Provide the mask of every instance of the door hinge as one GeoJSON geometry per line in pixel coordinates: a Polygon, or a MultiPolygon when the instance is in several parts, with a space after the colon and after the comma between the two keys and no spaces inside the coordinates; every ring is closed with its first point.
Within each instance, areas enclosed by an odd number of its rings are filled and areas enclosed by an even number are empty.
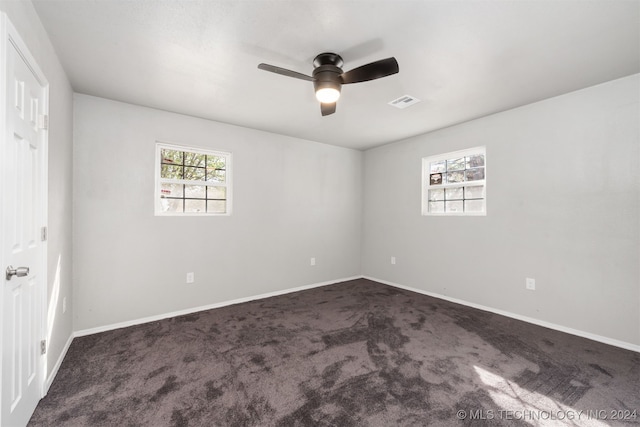
{"type": "Polygon", "coordinates": [[[41,241],[46,241],[48,236],[48,231],[46,226],[42,226],[44,227],[41,227],[41,241]]]}
{"type": "Polygon", "coordinates": [[[47,115],[39,115],[38,118],[38,128],[44,130],[48,130],[49,126],[49,116],[47,115]]]}
{"type": "Polygon", "coordinates": [[[42,355],[46,354],[46,340],[41,340],[40,344],[41,354],[42,355]]]}

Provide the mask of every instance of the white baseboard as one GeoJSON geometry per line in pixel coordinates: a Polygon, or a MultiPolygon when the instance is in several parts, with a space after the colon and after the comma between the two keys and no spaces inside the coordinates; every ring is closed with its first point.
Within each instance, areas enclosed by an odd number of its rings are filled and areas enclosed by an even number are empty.
{"type": "Polygon", "coordinates": [[[245,297],[186,309],[133,320],[93,328],[76,331],[73,337],[79,337],[141,324],[158,321],[164,319],[222,307],[262,299],[305,290],[333,284],[362,278],[362,276],[354,276],[352,277],[344,278],[301,286],[267,293],[254,296],[245,297]]]}
{"type": "Polygon", "coordinates": [[[407,290],[451,302],[493,313],[547,328],[577,336],[640,353],[640,345],[638,345],[602,336],[579,330],[525,316],[494,308],[478,304],[415,288],[372,277],[362,276],[363,278],[388,285],[394,287],[407,290]]]}
{"type": "Polygon", "coordinates": [[[630,343],[548,322],[506,311],[431,292],[372,277],[362,275],[328,281],[252,296],[191,308],[133,320],[99,327],[76,331],[70,339],[49,378],[47,382],[47,390],[71,342],[72,338],[84,336],[141,324],[157,321],[164,319],[227,306],[291,293],[342,282],[362,278],[440,299],[500,315],[588,339],[640,353],[640,345],[630,343]]]}
{"type": "Polygon", "coordinates": [[[66,343],[53,368],[50,372],[46,380],[44,387],[43,398],[47,394],[51,385],[57,374],[66,355],[75,336],[76,335],[72,333],[69,337],[66,343]]]}

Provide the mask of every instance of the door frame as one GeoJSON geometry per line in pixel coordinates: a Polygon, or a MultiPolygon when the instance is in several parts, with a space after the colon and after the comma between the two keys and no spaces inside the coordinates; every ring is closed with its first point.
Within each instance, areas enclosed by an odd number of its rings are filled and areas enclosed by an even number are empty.
{"type": "MultiPolygon", "coordinates": [[[[48,119],[49,113],[49,96],[50,86],[44,74],[17,31],[4,12],[0,11],[0,99],[7,99],[7,55],[12,45],[31,70],[39,83],[44,88],[44,104],[41,111],[48,119]]],[[[47,259],[48,235],[44,241],[41,239],[37,266],[41,280],[38,311],[40,318],[38,324],[38,335],[41,340],[47,340],[47,352],[39,357],[37,363],[37,387],[41,398],[45,396],[47,391],[46,387],[47,359],[49,341],[47,309],[48,305],[48,285],[47,259]]],[[[42,131],[42,146],[40,151],[39,166],[40,170],[39,195],[40,204],[35,213],[40,227],[47,227],[48,234],[48,143],[49,135],[47,119],[45,119],[45,127],[42,131]]],[[[5,133],[7,116],[6,102],[0,102],[0,166],[6,161],[5,147],[7,142],[5,133]]],[[[0,273],[3,274],[7,264],[8,256],[5,252],[5,244],[1,241],[0,248],[0,273]]],[[[4,212],[4,201],[0,196],[0,230],[4,230],[5,221],[4,212]]],[[[0,194],[4,194],[6,183],[4,177],[0,173],[0,194]]],[[[0,307],[4,307],[4,290],[0,294],[0,307]]],[[[0,331],[4,331],[2,322],[5,320],[0,315],[0,331]]],[[[3,348],[3,333],[0,333],[0,349],[3,348]]],[[[3,362],[2,355],[0,351],[0,367],[3,362]]],[[[0,383],[2,380],[2,372],[0,368],[0,383]]],[[[0,399],[3,399],[2,392],[0,388],[0,399]]],[[[4,276],[1,282],[5,285],[4,276]]]]}

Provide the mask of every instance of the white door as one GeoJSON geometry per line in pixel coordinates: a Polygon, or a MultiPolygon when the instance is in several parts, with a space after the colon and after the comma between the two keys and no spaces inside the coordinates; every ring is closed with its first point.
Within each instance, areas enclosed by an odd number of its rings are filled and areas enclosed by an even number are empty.
{"type": "Polygon", "coordinates": [[[48,85],[5,16],[0,16],[3,22],[2,53],[4,60],[2,108],[4,117],[1,136],[1,202],[0,206],[2,257],[3,264],[0,271],[2,278],[2,365],[1,414],[0,426],[25,426],[43,393],[43,357],[41,353],[40,343],[43,337],[43,298],[46,292],[45,245],[41,231],[44,224],[46,203],[44,173],[46,169],[46,118],[48,85]]]}

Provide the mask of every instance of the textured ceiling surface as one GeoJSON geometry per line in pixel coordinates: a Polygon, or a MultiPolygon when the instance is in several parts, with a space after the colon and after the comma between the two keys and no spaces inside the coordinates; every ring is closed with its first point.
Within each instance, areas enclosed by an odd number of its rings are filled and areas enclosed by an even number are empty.
{"type": "Polygon", "coordinates": [[[408,1],[264,0],[260,1],[64,0],[33,0],[36,8],[76,92],[356,149],[365,149],[640,72],[640,0],[518,1],[408,1]],[[313,72],[312,60],[318,53],[330,51],[342,55],[345,71],[375,60],[395,56],[401,68],[398,74],[374,81],[344,86],[335,114],[322,118],[312,83],[259,70],[257,64],[264,62],[307,74],[313,72]],[[395,109],[387,103],[408,93],[422,101],[405,109],[395,109]]]}

